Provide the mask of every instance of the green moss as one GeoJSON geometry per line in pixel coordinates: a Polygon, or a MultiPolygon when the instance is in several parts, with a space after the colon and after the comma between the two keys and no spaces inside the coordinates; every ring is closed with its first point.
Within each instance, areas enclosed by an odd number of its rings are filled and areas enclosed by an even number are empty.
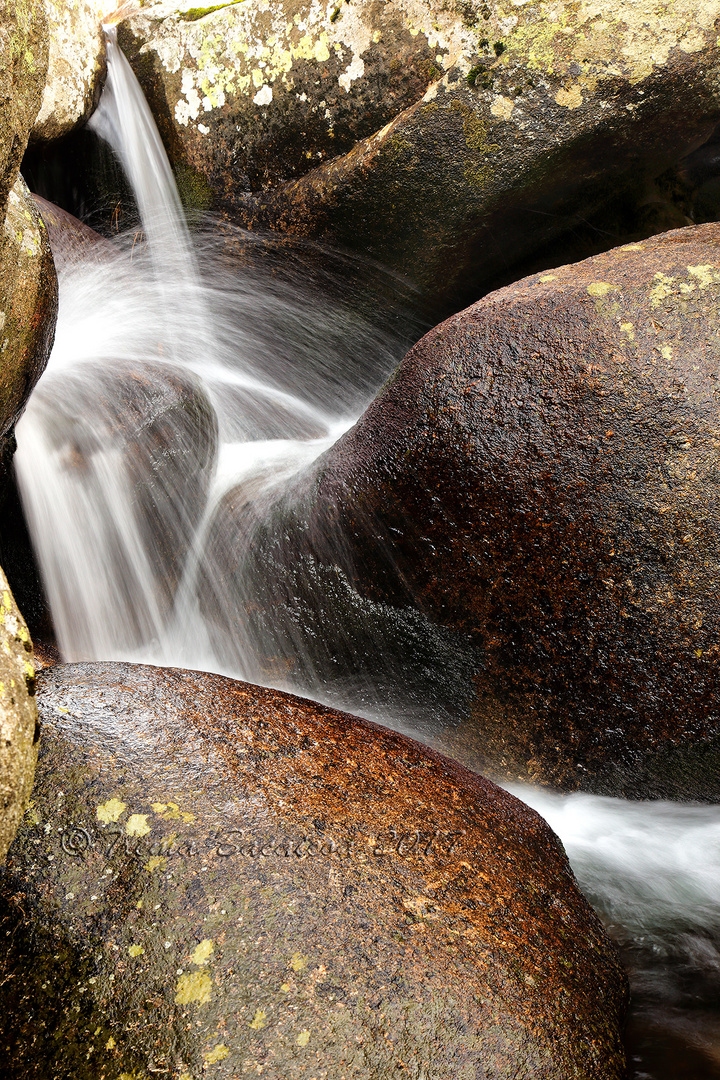
{"type": "Polygon", "coordinates": [[[182,13],[178,13],[180,18],[186,21],[197,21],[214,12],[231,6],[235,6],[246,1],[244,0],[229,0],[227,2],[202,8],[191,8],[182,13]]]}
{"type": "Polygon", "coordinates": [[[205,177],[187,164],[179,164],[175,170],[175,177],[181,201],[186,210],[205,211],[212,208],[214,201],[213,191],[205,177]]]}

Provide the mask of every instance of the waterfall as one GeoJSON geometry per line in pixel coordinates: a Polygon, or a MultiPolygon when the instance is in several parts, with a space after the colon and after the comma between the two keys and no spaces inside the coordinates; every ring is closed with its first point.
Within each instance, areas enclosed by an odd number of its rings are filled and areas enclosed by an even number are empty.
{"type": "MultiPolygon", "coordinates": [[[[272,243],[216,223],[190,233],[160,139],[133,73],[111,36],[108,45],[108,81],[93,127],[122,161],[136,194],[144,236],[134,233],[80,259],[59,261],[60,311],[53,355],[18,427],[17,475],[63,658],[131,660],[203,668],[305,692],[431,740],[441,719],[426,688],[442,677],[461,694],[471,676],[456,659],[443,672],[443,648],[457,656],[457,641],[445,642],[442,631],[357,598],[340,578],[321,582],[298,562],[293,579],[308,598],[323,601],[316,611],[298,607],[256,558],[254,542],[295,478],[345,430],[405,351],[408,333],[378,328],[349,294],[340,300],[329,253],[275,259],[272,243]],[[208,522],[232,491],[244,507],[237,560],[247,568],[238,603],[253,611],[262,592],[273,625],[234,612],[234,630],[217,645],[197,604],[199,580],[217,608],[226,604],[229,586],[205,551],[208,522]],[[269,673],[256,656],[260,634],[277,667],[269,673]],[[281,675],[299,657],[303,676],[299,684],[281,675]],[[429,719],[420,716],[423,694],[430,702],[429,719]],[[332,285],[332,298],[324,297],[318,282],[332,285]],[[417,645],[435,633],[427,654],[417,645]]],[[[590,796],[561,796],[517,786],[512,792],[538,810],[562,838],[580,883],[623,948],[633,975],[636,1017],[642,1017],[636,1075],[655,1076],[673,1030],[681,1041],[718,1055],[720,985],[720,809],[661,803],[633,803],[590,796]],[[659,1048],[650,1065],[643,1045],[650,1040],[659,1048]]]]}
{"type": "MultiPolygon", "coordinates": [[[[111,30],[108,36],[108,79],[92,128],[111,146],[126,171],[136,196],[143,229],[80,259],[58,258],[60,306],[55,343],[48,366],[17,429],[16,473],[51,609],[59,647],[64,659],[124,659],[219,668],[197,609],[194,586],[207,513],[228,487],[252,480],[258,498],[320,454],[352,420],[361,401],[398,360],[403,350],[391,337],[359,323],[355,313],[304,295],[302,282],[282,278],[265,252],[261,271],[246,268],[259,242],[229,228],[190,235],[167,158],[141,89],[111,30]],[[343,338],[352,339],[358,357],[371,357],[368,365],[338,346],[343,338]],[[227,267],[227,248],[241,247],[242,263],[227,267]]],[[[231,673],[251,677],[258,673],[239,656],[231,673]]]]}

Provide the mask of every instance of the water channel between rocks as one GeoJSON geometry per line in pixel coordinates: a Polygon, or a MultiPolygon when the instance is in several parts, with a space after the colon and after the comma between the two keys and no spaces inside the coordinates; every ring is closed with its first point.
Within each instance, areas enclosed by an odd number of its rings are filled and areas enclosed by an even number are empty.
{"type": "MultiPolygon", "coordinates": [[[[218,671],[324,700],[443,747],[442,722],[412,691],[413,672],[403,681],[396,659],[418,639],[417,627],[395,624],[387,611],[351,595],[330,597],[328,611],[299,614],[292,597],[277,608],[277,625],[238,623],[233,614],[269,590],[250,552],[257,531],[285,527],[278,509],[294,480],[347,429],[423,327],[409,313],[407,285],[377,271],[382,301],[337,291],[338,269],[350,280],[353,268],[329,253],[276,253],[272,245],[217,223],[189,232],[154,123],[127,63],[110,40],[108,85],[93,125],[120,157],[138,202],[144,235],[86,248],[82,255],[59,262],[60,312],[53,356],[18,428],[17,474],[61,649],[64,659],[121,659],[218,671]],[[230,586],[221,580],[208,543],[218,511],[232,500],[242,508],[245,577],[230,586]],[[198,603],[198,583],[211,594],[221,627],[234,626],[232,640],[207,621],[207,604],[198,603]],[[282,678],[292,659],[303,671],[302,679],[282,678]],[[320,639],[322,629],[333,638],[331,650],[320,639]],[[391,660],[381,659],[389,638],[391,660]]],[[[512,792],[541,812],[563,841],[580,884],[620,946],[631,974],[634,1002],[628,1035],[634,1078],[720,1078],[720,807],[630,802],[587,795],[563,796],[516,786],[512,792]]],[[[303,582],[301,590],[312,599],[322,594],[323,582],[303,582]]]]}

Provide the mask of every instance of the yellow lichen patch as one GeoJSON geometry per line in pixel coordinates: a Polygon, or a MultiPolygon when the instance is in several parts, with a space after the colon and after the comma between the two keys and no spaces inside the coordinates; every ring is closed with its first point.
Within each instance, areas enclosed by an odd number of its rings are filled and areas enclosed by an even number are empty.
{"type": "Polygon", "coordinates": [[[673,292],[672,288],[675,278],[659,272],[654,275],[655,284],[651,288],[649,294],[650,302],[653,307],[657,307],[666,298],[673,292]]]}
{"type": "Polygon", "coordinates": [[[227,1046],[223,1044],[219,1044],[202,1056],[206,1064],[214,1064],[225,1059],[229,1056],[230,1052],[227,1046]]]}
{"type": "Polygon", "coordinates": [[[600,297],[605,296],[617,287],[609,283],[600,281],[590,283],[587,287],[588,294],[593,297],[600,297]]]}
{"type": "Polygon", "coordinates": [[[552,274],[547,274],[539,277],[539,281],[542,283],[548,283],[557,280],[556,275],[552,274]]]}
{"type": "Polygon", "coordinates": [[[582,91],[579,83],[567,88],[561,88],[555,96],[555,100],[558,105],[571,109],[579,108],[583,101],[582,91]]]}
{"type": "Polygon", "coordinates": [[[144,954],[145,950],[141,945],[137,944],[133,944],[128,947],[128,952],[131,957],[137,957],[144,954]]]}
{"type": "Polygon", "coordinates": [[[670,361],[673,356],[673,351],[670,345],[663,345],[660,351],[662,356],[665,360],[670,361]]]}
{"type": "Polygon", "coordinates": [[[178,820],[187,823],[195,822],[195,816],[193,813],[181,811],[178,805],[172,802],[165,803],[159,802],[154,802],[150,804],[153,811],[165,820],[178,820]]]}
{"type": "Polygon", "coordinates": [[[297,1036],[297,1044],[303,1047],[308,1045],[310,1038],[310,1034],[309,1030],[305,1029],[297,1036]]]}
{"type": "Polygon", "coordinates": [[[267,1014],[263,1009],[258,1009],[249,1025],[252,1030],[262,1030],[267,1024],[267,1014]]]}
{"type": "Polygon", "coordinates": [[[296,951],[290,959],[290,967],[298,974],[305,970],[308,965],[308,959],[302,954],[296,951]]]}
{"type": "Polygon", "coordinates": [[[149,834],[151,830],[147,820],[147,815],[141,814],[133,814],[128,819],[125,826],[125,831],[128,836],[136,836],[141,837],[149,834]]]}
{"type": "Polygon", "coordinates": [[[199,966],[203,966],[207,964],[214,950],[214,942],[209,939],[205,939],[199,943],[193,952],[190,957],[190,962],[199,966]]]}
{"type": "Polygon", "coordinates": [[[105,803],[98,806],[96,810],[96,814],[99,821],[105,824],[116,823],[127,808],[127,804],[116,798],[112,798],[105,803]]]}
{"type": "Polygon", "coordinates": [[[635,343],[634,327],[632,322],[626,322],[620,324],[620,330],[627,335],[629,341],[635,343]]]}
{"type": "Polygon", "coordinates": [[[111,1035],[105,1045],[105,1050],[113,1050],[116,1046],[116,1042],[111,1035]]]}
{"type": "Polygon", "coordinates": [[[210,999],[212,987],[210,976],[203,972],[184,973],[179,978],[176,988],[175,1003],[180,1004],[188,1004],[192,1003],[203,1004],[207,1003],[210,999]]]}
{"type": "Polygon", "coordinates": [[[167,864],[167,859],[162,856],[152,856],[145,864],[145,868],[150,874],[157,869],[164,869],[167,864]]]}
{"type": "Polygon", "coordinates": [[[717,283],[720,279],[720,274],[716,268],[711,264],[703,264],[705,265],[687,266],[688,273],[698,280],[699,288],[702,290],[706,288],[711,284],[717,283]]]}
{"type": "Polygon", "coordinates": [[[490,109],[491,115],[497,118],[505,120],[510,120],[514,107],[514,100],[497,94],[492,103],[490,109]]]}
{"type": "Polygon", "coordinates": [[[41,823],[41,818],[35,806],[34,802],[29,803],[25,813],[25,819],[28,824],[33,825],[37,825],[41,823]]]}

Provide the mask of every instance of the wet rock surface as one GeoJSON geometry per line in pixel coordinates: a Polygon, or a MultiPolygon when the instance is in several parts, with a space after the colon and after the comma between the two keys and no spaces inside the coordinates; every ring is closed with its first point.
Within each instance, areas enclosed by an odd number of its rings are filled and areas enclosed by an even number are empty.
{"type": "Polygon", "coordinates": [[[18,179],[10,193],[4,224],[0,236],[0,437],[6,439],[24,407],[30,392],[44,370],[52,345],[57,314],[57,280],[47,233],[34,202],[22,179],[18,179]]]}
{"type": "MultiPolygon", "coordinates": [[[[106,598],[107,608],[117,613],[106,640],[118,647],[153,637],[160,618],[169,613],[195,532],[205,508],[217,456],[217,418],[200,380],[189,371],[163,361],[134,362],[119,360],[111,367],[104,362],[79,364],[71,370],[49,373],[31,404],[43,418],[36,435],[45,455],[61,462],[63,468],[55,482],[65,484],[69,504],[78,516],[86,515],[104,551],[117,561],[117,577],[106,598]],[[120,518],[102,514],[106,505],[120,507],[138,527],[137,540],[128,543],[120,518]],[[133,589],[146,589],[146,604],[137,604],[133,589]]],[[[81,643],[82,655],[92,654],[95,643],[87,637],[73,608],[57,603],[54,612],[59,635],[71,633],[64,620],[75,620],[70,640],[81,643]]],[[[50,576],[59,595],[51,594],[50,601],[65,600],[62,590],[99,588],[96,582],[70,580],[67,575],[50,576]]],[[[41,554],[51,568],[63,560],[63,538],[57,538],[41,554]]],[[[37,510],[32,502],[27,506],[30,519],[37,510]]]]}
{"type": "MultiPolygon", "coordinates": [[[[720,3],[685,0],[670,9],[655,0],[629,0],[608,10],[597,4],[556,3],[513,5],[469,1],[445,6],[430,0],[400,0],[388,5],[320,5],[311,1],[267,10],[259,3],[190,8],[176,3],[150,5],[120,26],[120,39],[150,100],[174,164],[195,176],[199,201],[218,200],[253,228],[267,226],[361,252],[408,276],[446,311],[519,274],[510,269],[538,256],[562,233],[583,232],[590,217],[607,237],[642,236],[717,216],[717,198],[705,207],[707,177],[718,172],[713,154],[692,158],[681,183],[682,161],[712,136],[720,117],[717,102],[719,58],[716,29],[720,3]]],[[[604,243],[591,229],[585,239],[589,255],[604,243]]]]}
{"type": "Polygon", "coordinates": [[[42,746],[33,801],[0,880],[4,1005],[0,1038],[8,1078],[145,1075],[237,1077],[260,1070],[268,1078],[381,1076],[396,1074],[448,1077],[621,1077],[625,1073],[619,1034],[625,1003],[625,982],[613,949],[575,885],[557,839],[536,814],[489,782],[397,735],[297,698],[212,675],[118,663],[50,667],[39,675],[42,746]]]}
{"type": "Polygon", "coordinates": [[[32,644],[27,628],[14,600],[4,573],[0,568],[0,862],[2,862],[20,824],[31,792],[37,756],[38,726],[32,644]]]}
{"type": "Polygon", "coordinates": [[[110,241],[69,213],[34,193],[32,197],[39,210],[42,220],[48,232],[53,259],[58,272],[82,262],[103,262],[119,257],[118,248],[110,241]]]}
{"type": "Polygon", "coordinates": [[[105,45],[97,6],[87,0],[75,0],[70,4],[57,0],[44,0],[49,32],[49,57],[48,72],[39,113],[33,126],[31,138],[36,141],[56,139],[66,135],[89,118],[98,100],[105,71],[105,45]]]}
{"type": "MultiPolygon", "coordinates": [[[[451,707],[483,737],[477,766],[496,775],[638,797],[718,798],[719,729],[717,662],[720,501],[718,383],[720,312],[720,227],[707,225],[671,233],[527,279],[490,296],[431,331],[413,348],[363,417],[297,484],[277,513],[283,525],[259,534],[252,556],[273,566],[275,595],[289,592],[301,559],[311,580],[342,576],[357,597],[404,612],[415,611],[456,635],[455,653],[473,669],[474,703],[458,701],[451,707]]],[[[222,508],[216,557],[232,582],[234,549],[222,549],[230,508],[222,508]]],[[[332,604],[316,588],[312,604],[332,604]]]]}

